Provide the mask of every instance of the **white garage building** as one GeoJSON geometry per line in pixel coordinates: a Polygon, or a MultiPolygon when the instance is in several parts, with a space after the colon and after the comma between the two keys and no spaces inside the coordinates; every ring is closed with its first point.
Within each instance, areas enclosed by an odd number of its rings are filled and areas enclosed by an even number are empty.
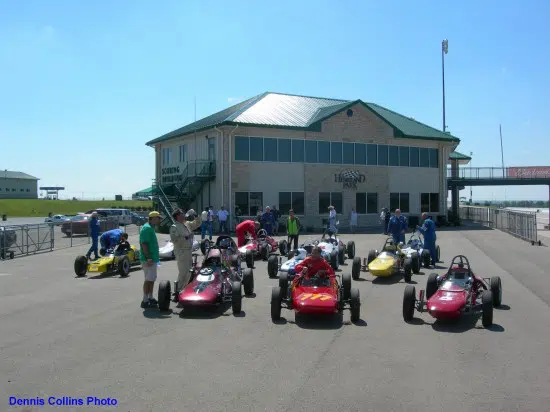
{"type": "Polygon", "coordinates": [[[35,177],[22,172],[5,170],[0,172],[0,199],[38,199],[38,178],[35,177]]]}
{"type": "Polygon", "coordinates": [[[404,214],[417,216],[424,210],[435,216],[447,214],[447,167],[460,139],[373,103],[301,96],[266,92],[148,142],[156,154],[156,181],[166,196],[160,195],[161,211],[168,212],[171,205],[161,206],[169,201],[183,207],[201,208],[211,205],[217,210],[222,204],[233,214],[236,207],[246,216],[253,216],[266,205],[276,205],[284,215],[292,207],[307,227],[319,228],[327,216],[329,204],[335,206],[343,226],[347,225],[347,217],[353,207],[359,213],[359,226],[377,226],[381,207],[400,208],[404,214]]]}

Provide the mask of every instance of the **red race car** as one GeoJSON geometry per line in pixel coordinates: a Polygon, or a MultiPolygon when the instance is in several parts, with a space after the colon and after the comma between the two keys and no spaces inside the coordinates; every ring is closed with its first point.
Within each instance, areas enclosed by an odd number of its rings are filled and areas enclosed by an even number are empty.
{"type": "Polygon", "coordinates": [[[271,317],[273,321],[278,321],[281,316],[281,309],[284,307],[299,313],[318,314],[322,315],[340,313],[345,309],[349,309],[351,314],[351,321],[356,323],[360,318],[360,303],[359,290],[355,288],[351,288],[352,279],[350,274],[343,274],[340,284],[338,275],[332,277],[315,275],[310,278],[301,277],[297,283],[292,282],[289,288],[289,274],[285,272],[281,272],[279,280],[279,286],[272,289],[271,304],[271,317]]]}
{"type": "MultiPolygon", "coordinates": [[[[174,298],[179,308],[204,307],[210,307],[222,304],[231,303],[233,314],[241,313],[242,297],[242,287],[246,296],[254,295],[254,280],[252,268],[241,270],[241,263],[235,242],[228,236],[219,236],[215,245],[209,247],[201,264],[197,260],[198,254],[194,254],[193,274],[190,283],[174,298]]],[[[160,282],[158,292],[159,309],[163,311],[169,310],[172,293],[170,282],[165,280],[160,282]]]]}
{"type": "Polygon", "coordinates": [[[238,249],[241,256],[245,261],[248,268],[253,268],[255,259],[260,259],[267,261],[270,255],[278,251],[281,255],[285,256],[288,251],[288,243],[285,239],[278,242],[266,234],[268,233],[263,229],[258,231],[257,239],[248,239],[246,244],[238,249]]]}
{"type": "Polygon", "coordinates": [[[482,278],[476,276],[471,269],[468,259],[462,255],[454,257],[447,272],[442,277],[434,273],[429,276],[424,297],[424,290],[421,290],[417,300],[414,285],[407,285],[404,292],[403,303],[403,317],[406,322],[410,322],[413,318],[415,308],[420,312],[426,311],[437,320],[455,320],[464,315],[475,315],[482,314],[482,323],[484,327],[490,327],[493,322],[493,306],[497,307],[501,305],[502,299],[502,286],[500,277],[482,278]]]}

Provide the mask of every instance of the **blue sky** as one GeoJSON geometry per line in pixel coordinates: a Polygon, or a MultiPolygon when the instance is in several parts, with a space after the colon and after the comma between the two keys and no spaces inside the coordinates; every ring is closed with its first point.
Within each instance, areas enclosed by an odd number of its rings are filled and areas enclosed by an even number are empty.
{"type": "MultiPolygon", "coordinates": [[[[449,39],[449,53],[446,58],[447,129],[462,140],[459,152],[474,153],[473,166],[500,166],[499,123],[503,127],[505,165],[550,165],[549,110],[550,79],[547,72],[550,62],[550,1],[425,1],[421,2],[345,1],[159,1],[14,1],[0,0],[0,117],[1,169],[21,170],[41,178],[41,185],[65,185],[70,196],[102,197],[120,193],[126,195],[149,185],[154,171],[153,152],[144,142],[193,121],[195,95],[198,119],[240,100],[267,91],[372,101],[442,129],[441,40],[449,39]]],[[[474,199],[548,199],[547,187],[509,187],[505,193],[503,188],[473,188],[474,199]]]]}

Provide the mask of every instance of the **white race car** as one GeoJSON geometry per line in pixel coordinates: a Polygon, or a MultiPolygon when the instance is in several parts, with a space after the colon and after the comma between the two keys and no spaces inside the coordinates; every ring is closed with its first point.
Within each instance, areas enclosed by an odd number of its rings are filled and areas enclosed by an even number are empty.
{"type": "Polygon", "coordinates": [[[336,235],[330,234],[327,238],[323,238],[319,241],[314,243],[321,248],[322,255],[330,264],[334,270],[338,270],[339,266],[345,263],[346,257],[352,260],[355,256],[355,241],[349,241],[346,246],[336,235]]]}
{"type": "Polygon", "coordinates": [[[295,250],[288,252],[288,259],[283,263],[281,257],[276,255],[271,255],[268,259],[268,274],[270,278],[276,278],[279,272],[292,273],[295,266],[306,258],[310,254],[303,246],[295,250]]]}
{"type": "MultiPolygon", "coordinates": [[[[431,264],[431,257],[430,253],[428,249],[424,249],[424,244],[418,232],[414,232],[411,236],[402,251],[412,258],[413,263],[412,269],[415,274],[419,272],[422,265],[427,269],[431,264]]],[[[440,254],[440,250],[439,246],[436,246],[437,255],[437,259],[439,262],[440,254]]]]}
{"type": "MultiPolygon", "coordinates": [[[[171,259],[175,259],[174,248],[173,242],[169,240],[167,240],[165,245],[164,246],[159,248],[159,253],[160,259],[166,260],[171,259]]],[[[193,243],[192,252],[195,252],[200,249],[200,242],[195,239],[194,238],[193,243]]]]}

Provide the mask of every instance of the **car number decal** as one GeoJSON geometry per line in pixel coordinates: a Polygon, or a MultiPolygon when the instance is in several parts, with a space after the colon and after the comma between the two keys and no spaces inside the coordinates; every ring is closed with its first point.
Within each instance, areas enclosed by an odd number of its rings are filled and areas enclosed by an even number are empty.
{"type": "Polygon", "coordinates": [[[302,294],[300,298],[301,301],[304,301],[308,299],[313,300],[319,299],[322,301],[328,300],[332,298],[330,295],[322,293],[320,294],[305,293],[307,294],[302,294]]]}

